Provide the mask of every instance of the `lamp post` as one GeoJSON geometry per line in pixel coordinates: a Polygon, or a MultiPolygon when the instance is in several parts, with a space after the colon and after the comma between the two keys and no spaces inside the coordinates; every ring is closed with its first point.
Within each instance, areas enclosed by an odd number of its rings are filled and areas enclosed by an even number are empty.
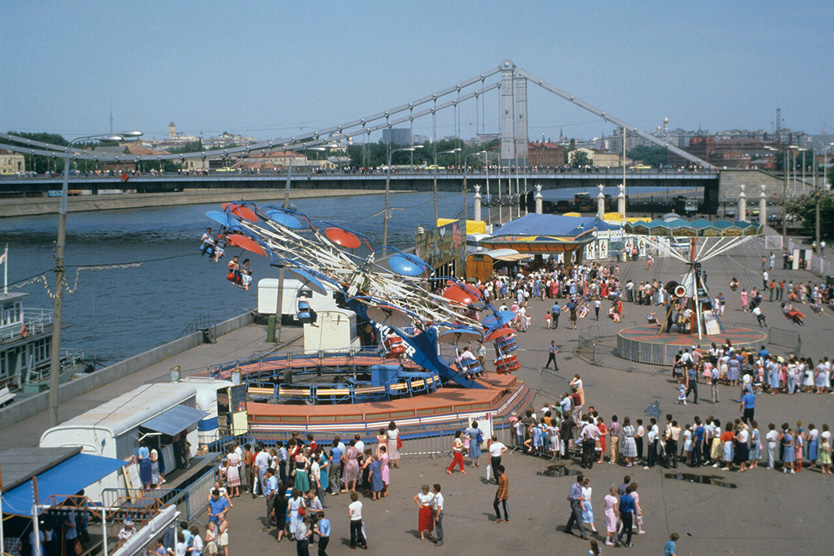
{"type": "MultiPolygon", "coordinates": [[[[279,280],[276,305],[274,336],[272,340],[276,343],[280,342],[282,328],[283,308],[283,297],[285,278],[285,270],[283,264],[279,268],[278,282],[279,280]]],[[[285,152],[290,152],[289,163],[283,202],[283,209],[289,208],[289,200],[292,178],[294,155],[298,152],[306,150],[311,150],[321,152],[326,150],[325,146],[317,146],[313,147],[303,147],[292,149],[285,149],[285,152]]]]}
{"type": "Polygon", "coordinates": [[[459,148],[455,148],[450,150],[444,151],[437,153],[435,148],[434,157],[434,166],[433,187],[434,199],[433,197],[434,207],[434,226],[437,227],[438,213],[437,181],[438,177],[438,162],[437,158],[438,154],[442,155],[447,154],[453,154],[461,150],[459,148]]]}
{"type": "Polygon", "coordinates": [[[480,151],[484,154],[485,164],[485,187],[487,203],[487,219],[490,226],[492,225],[491,212],[491,198],[489,192],[489,168],[488,151],[486,150],[480,151]]]}
{"type": "Polygon", "coordinates": [[[464,163],[463,190],[464,219],[464,227],[465,229],[468,218],[467,191],[467,160],[472,156],[480,156],[485,151],[481,151],[473,153],[464,156],[464,163]]]}
{"type": "MultiPolygon", "coordinates": [[[[824,245],[821,241],[820,234],[820,197],[821,191],[818,189],[816,177],[817,171],[814,169],[814,185],[815,207],[815,249],[820,256],[824,258],[824,245]]],[[[834,146],[834,142],[827,145],[823,145],[823,164],[822,189],[827,189],[827,169],[828,153],[829,147],[834,146]]],[[[816,153],[814,151],[814,163],[817,163],[816,153]]]]}
{"type": "Polygon", "coordinates": [[[383,230],[383,249],[387,248],[388,232],[389,206],[390,183],[392,159],[393,154],[397,152],[412,152],[417,149],[423,148],[423,145],[415,145],[413,146],[398,149],[390,150],[388,154],[388,160],[386,176],[385,191],[385,208],[383,230]]]}
{"type": "Polygon", "coordinates": [[[143,134],[137,130],[116,134],[104,134],[78,137],[69,142],[66,148],[58,226],[58,232],[56,246],[56,274],[53,295],[53,330],[51,343],[50,366],[50,383],[48,399],[50,409],[49,418],[50,426],[57,426],[59,422],[59,398],[58,394],[60,367],[60,351],[62,316],[62,306],[65,271],[64,252],[66,240],[66,229],[68,185],[71,151],[72,146],[79,141],[89,140],[122,141],[129,138],[138,138],[143,134]]]}

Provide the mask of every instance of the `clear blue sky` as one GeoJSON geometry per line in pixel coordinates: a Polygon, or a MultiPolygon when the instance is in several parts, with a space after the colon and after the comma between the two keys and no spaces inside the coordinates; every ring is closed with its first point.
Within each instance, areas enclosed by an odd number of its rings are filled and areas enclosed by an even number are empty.
{"type": "MultiPolygon", "coordinates": [[[[3,77],[0,81],[0,130],[59,132],[67,137],[109,131],[111,103],[115,130],[140,129],[149,137],[163,137],[171,120],[181,132],[207,136],[230,130],[268,140],[358,119],[445,88],[494,67],[507,57],[534,75],[638,127],[651,131],[667,116],[673,129],[771,129],[780,106],[785,126],[817,135],[824,125],[834,131],[834,73],[831,69],[833,1],[599,1],[595,2],[333,1],[144,1],[140,2],[0,0],[0,47],[3,53],[3,77]]],[[[613,127],[530,84],[529,133],[531,139],[560,134],[586,138],[610,132],[613,127]]],[[[498,130],[497,94],[492,92],[486,103],[486,132],[498,130]]],[[[475,106],[461,110],[461,136],[474,136],[475,106]]],[[[438,118],[438,136],[455,133],[452,114],[438,118]]],[[[430,119],[415,124],[415,132],[431,134],[430,119]]]]}

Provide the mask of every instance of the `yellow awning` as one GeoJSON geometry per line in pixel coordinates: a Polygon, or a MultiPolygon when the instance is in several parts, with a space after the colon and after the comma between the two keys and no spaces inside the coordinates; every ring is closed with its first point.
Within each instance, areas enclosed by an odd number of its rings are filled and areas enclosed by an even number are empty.
{"type": "MultiPolygon", "coordinates": [[[[485,221],[467,220],[466,225],[466,234],[486,234],[486,225],[485,221]]],[[[459,221],[458,219],[438,218],[437,223],[437,227],[443,226],[453,222],[459,221]]]]}

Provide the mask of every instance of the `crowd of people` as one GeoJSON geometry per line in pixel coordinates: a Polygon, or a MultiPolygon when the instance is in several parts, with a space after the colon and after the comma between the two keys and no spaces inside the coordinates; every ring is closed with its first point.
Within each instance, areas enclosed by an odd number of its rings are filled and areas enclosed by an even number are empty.
{"type": "MultiPolygon", "coordinates": [[[[757,395],[752,378],[737,380],[741,390],[740,415],[723,424],[711,414],[703,422],[698,415],[689,423],[680,423],[669,413],[662,431],[656,417],[650,417],[646,424],[641,418],[632,423],[630,418],[613,415],[608,423],[592,405],[585,409],[585,395],[580,376],[576,375],[571,383],[571,393],[563,393],[561,403],[543,407],[540,419],[531,409],[515,423],[516,445],[526,453],[564,459],[578,458],[582,468],[592,469],[593,465],[605,462],[633,467],[643,465],[646,470],[656,466],[677,467],[679,461],[693,467],[709,465],[728,471],[737,470],[742,472],[759,466],[759,462],[766,460],[768,469],[776,469],[778,460],[784,473],[795,473],[801,470],[805,461],[808,468],[816,468],[823,474],[831,474],[832,442],[828,424],[823,424],[819,430],[813,423],[804,428],[800,420],[794,428],[785,422],[778,428],[772,423],[767,426],[768,432],[763,434],[755,418],[757,395]]],[[[824,389],[811,385],[805,391],[823,393],[824,389]]],[[[818,375],[824,373],[825,365],[821,362],[816,371],[818,375]]]]}
{"type": "Polygon", "coordinates": [[[326,497],[347,494],[350,499],[349,504],[351,547],[367,548],[368,544],[362,516],[363,501],[358,497],[361,491],[369,501],[378,502],[390,494],[391,470],[399,467],[401,440],[395,423],[391,422],[387,428],[380,429],[375,444],[367,445],[358,434],[345,444],[339,436],[335,436],[329,446],[319,445],[312,433],[303,438],[295,433],[285,444],[279,441],[269,449],[262,442],[254,445],[231,442],[218,468],[218,482],[209,502],[210,515],[218,519],[222,529],[229,509],[233,507],[233,499],[248,491],[254,499],[257,495],[266,499],[264,531],[276,529],[278,542],[286,538],[295,542],[299,555],[309,554],[309,544],[318,544],[318,555],[325,556],[330,534],[330,523],[325,514],[327,508],[326,497]]]}

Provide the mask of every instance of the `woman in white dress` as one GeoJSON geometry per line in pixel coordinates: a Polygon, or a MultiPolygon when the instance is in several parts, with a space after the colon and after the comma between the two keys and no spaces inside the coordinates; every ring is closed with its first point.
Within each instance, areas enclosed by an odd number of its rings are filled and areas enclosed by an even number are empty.
{"type": "Polygon", "coordinates": [[[590,530],[596,533],[597,531],[594,525],[594,518],[592,504],[592,489],[590,485],[590,479],[586,477],[583,482],[582,487],[582,493],[583,497],[582,504],[582,522],[586,524],[590,530]]]}
{"type": "Polygon", "coordinates": [[[389,459],[392,467],[397,468],[399,467],[400,452],[399,447],[399,431],[394,421],[389,422],[388,429],[386,433],[387,437],[387,450],[389,459]]]}

